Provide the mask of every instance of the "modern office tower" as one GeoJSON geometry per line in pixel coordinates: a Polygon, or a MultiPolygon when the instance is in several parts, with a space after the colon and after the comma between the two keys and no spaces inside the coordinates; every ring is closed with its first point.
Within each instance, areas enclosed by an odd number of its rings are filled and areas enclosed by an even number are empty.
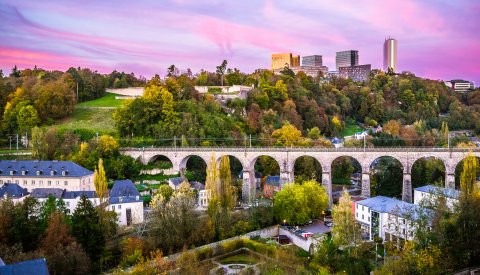
{"type": "Polygon", "coordinates": [[[397,40],[392,38],[387,38],[389,39],[385,39],[384,43],[383,54],[383,68],[386,73],[390,67],[394,72],[395,72],[397,68],[397,40]]]}
{"type": "Polygon", "coordinates": [[[289,67],[295,67],[300,66],[300,56],[298,55],[292,55],[292,53],[284,53],[282,54],[272,54],[272,61],[271,65],[273,70],[281,68],[283,68],[287,65],[289,67]]]}
{"type": "Polygon", "coordinates": [[[322,57],[321,55],[312,55],[310,56],[303,56],[302,59],[302,66],[312,66],[316,67],[319,66],[323,66],[323,62],[322,57]]]}
{"type": "Polygon", "coordinates": [[[340,77],[345,78],[350,78],[355,81],[362,82],[366,81],[368,79],[371,69],[371,64],[364,64],[366,65],[361,65],[345,67],[340,67],[339,69],[339,73],[340,77]]]}
{"type": "Polygon", "coordinates": [[[346,67],[357,66],[359,61],[359,58],[358,51],[354,50],[348,50],[350,51],[345,51],[337,52],[336,55],[336,70],[338,71],[340,67],[346,67]]]}

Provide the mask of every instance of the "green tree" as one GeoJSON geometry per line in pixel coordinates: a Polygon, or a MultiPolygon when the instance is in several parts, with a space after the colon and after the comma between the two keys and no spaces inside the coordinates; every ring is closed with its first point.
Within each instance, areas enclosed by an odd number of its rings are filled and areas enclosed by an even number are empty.
{"type": "Polygon", "coordinates": [[[220,180],[220,186],[218,194],[219,198],[220,198],[222,207],[226,209],[233,209],[234,205],[233,193],[232,180],[230,168],[230,161],[229,156],[225,155],[220,158],[219,178],[220,180]]]}
{"type": "Polygon", "coordinates": [[[48,225],[48,222],[52,213],[56,212],[60,212],[66,214],[68,214],[68,210],[65,203],[62,199],[58,199],[51,195],[50,195],[47,200],[43,202],[40,208],[39,223],[39,227],[42,233],[43,232],[44,232],[48,225]]]}
{"type": "Polygon", "coordinates": [[[216,67],[216,73],[220,75],[221,79],[221,86],[225,85],[224,84],[224,76],[226,69],[228,63],[227,60],[223,60],[222,64],[221,65],[216,67]]]}
{"type": "Polygon", "coordinates": [[[92,262],[98,263],[103,250],[105,246],[105,242],[104,235],[101,229],[100,220],[99,215],[88,198],[83,194],[72,216],[72,234],[82,246],[85,250],[92,262]]]}
{"type": "Polygon", "coordinates": [[[463,170],[460,177],[460,187],[463,193],[467,196],[471,195],[475,192],[479,191],[477,187],[476,188],[477,182],[477,177],[476,173],[477,171],[477,167],[479,166],[477,157],[470,153],[465,159],[463,165],[463,170]]]}
{"type": "Polygon", "coordinates": [[[40,122],[37,111],[36,110],[32,105],[28,105],[21,108],[17,114],[17,121],[19,129],[22,132],[29,130],[34,127],[38,125],[40,122]]]}
{"type": "Polygon", "coordinates": [[[165,184],[163,185],[162,185],[158,188],[157,193],[158,194],[162,195],[163,198],[168,202],[173,194],[174,191],[169,185],[165,184]]]}
{"type": "Polygon", "coordinates": [[[333,221],[334,225],[332,229],[332,236],[334,243],[340,246],[346,245],[347,246],[351,245],[355,245],[360,242],[360,230],[359,226],[354,217],[352,207],[352,202],[349,194],[345,188],[343,193],[339,200],[339,203],[333,207],[332,214],[333,221]]]}
{"type": "Polygon", "coordinates": [[[48,144],[46,144],[45,135],[44,131],[40,128],[39,127],[36,127],[32,128],[32,133],[30,141],[30,146],[32,149],[32,158],[34,159],[41,160],[46,159],[48,144]]]}

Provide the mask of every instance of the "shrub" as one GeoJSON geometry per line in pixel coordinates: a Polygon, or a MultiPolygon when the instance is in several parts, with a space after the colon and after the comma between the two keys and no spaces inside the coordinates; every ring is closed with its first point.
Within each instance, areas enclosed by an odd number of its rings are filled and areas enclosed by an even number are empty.
{"type": "Polygon", "coordinates": [[[200,261],[210,258],[213,254],[213,250],[210,246],[206,246],[206,247],[201,248],[196,251],[197,259],[200,261]]]}

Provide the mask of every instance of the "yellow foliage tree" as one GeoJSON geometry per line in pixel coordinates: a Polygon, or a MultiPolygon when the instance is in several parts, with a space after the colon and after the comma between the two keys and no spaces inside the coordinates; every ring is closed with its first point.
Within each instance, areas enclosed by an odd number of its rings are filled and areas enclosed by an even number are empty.
{"type": "Polygon", "coordinates": [[[478,165],[479,167],[479,162],[476,156],[475,157],[472,153],[468,153],[470,154],[464,159],[463,166],[463,171],[461,172],[460,181],[460,186],[462,191],[464,195],[468,196],[474,194],[474,192],[476,192],[478,188],[476,188],[477,182],[477,174],[476,176],[477,169],[478,165]]]}
{"type": "Polygon", "coordinates": [[[396,120],[391,120],[389,121],[383,125],[383,132],[384,132],[393,136],[399,136],[400,134],[401,124],[396,120]]]}
{"type": "Polygon", "coordinates": [[[108,194],[107,182],[105,170],[104,169],[103,161],[100,157],[98,164],[98,170],[96,167],[94,174],[94,183],[97,194],[101,201],[102,203],[108,194]]]}
{"type": "Polygon", "coordinates": [[[298,143],[302,138],[302,134],[300,130],[299,130],[294,126],[289,123],[284,124],[281,128],[276,130],[272,133],[272,137],[276,139],[280,143],[285,146],[290,146],[297,145],[298,143]]]}
{"type": "Polygon", "coordinates": [[[210,162],[208,163],[206,171],[206,177],[205,188],[207,191],[209,197],[208,200],[212,200],[213,195],[214,197],[217,191],[219,182],[219,178],[217,166],[217,161],[215,155],[215,153],[212,153],[210,162]]]}
{"type": "Polygon", "coordinates": [[[112,136],[108,135],[101,135],[99,139],[98,144],[101,154],[105,156],[106,155],[111,155],[117,151],[118,151],[119,147],[119,145],[118,143],[112,136]]]}

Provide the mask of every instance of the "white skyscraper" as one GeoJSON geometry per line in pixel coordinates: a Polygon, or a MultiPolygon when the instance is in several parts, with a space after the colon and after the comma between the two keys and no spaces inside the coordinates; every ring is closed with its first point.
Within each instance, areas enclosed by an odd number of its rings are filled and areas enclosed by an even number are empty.
{"type": "Polygon", "coordinates": [[[392,38],[387,38],[389,39],[385,39],[383,53],[383,68],[386,73],[390,67],[393,71],[396,71],[397,67],[397,40],[392,38]]]}

